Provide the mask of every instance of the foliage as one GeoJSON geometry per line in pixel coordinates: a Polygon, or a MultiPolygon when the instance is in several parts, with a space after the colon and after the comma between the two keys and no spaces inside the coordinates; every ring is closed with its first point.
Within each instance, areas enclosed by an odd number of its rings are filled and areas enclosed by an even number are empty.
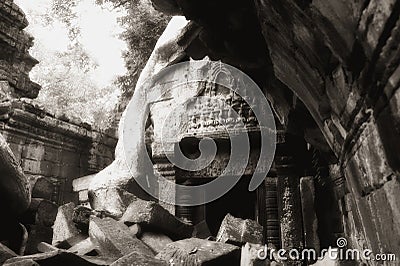
{"type": "Polygon", "coordinates": [[[76,9],[81,0],[63,1],[65,0],[48,0],[51,2],[47,7],[45,11],[41,10],[32,9],[26,12],[31,25],[40,25],[41,28],[50,30],[56,26],[65,28],[67,36],[66,41],[66,49],[62,51],[49,49],[40,38],[35,38],[35,44],[31,51],[32,55],[41,62],[34,68],[31,74],[33,79],[43,87],[36,101],[50,112],[60,117],[64,117],[92,124],[96,128],[101,129],[105,129],[110,126],[114,118],[115,107],[119,100],[120,90],[115,82],[105,86],[99,86],[95,79],[98,65],[95,59],[89,54],[84,45],[80,42],[81,34],[78,16],[76,9]]]}
{"type": "Polygon", "coordinates": [[[127,10],[127,14],[120,17],[119,21],[125,30],[121,37],[128,43],[128,50],[124,55],[128,71],[127,75],[118,78],[117,83],[122,90],[122,98],[120,108],[122,112],[133,93],[136,82],[152,51],[159,37],[165,28],[170,18],[157,11],[153,8],[150,0],[96,0],[97,4],[102,4],[105,2],[110,2],[116,7],[123,7],[127,10]]]}
{"type": "Polygon", "coordinates": [[[96,0],[97,5],[106,9],[110,7],[122,11],[118,22],[124,29],[124,33],[119,37],[126,41],[128,48],[123,55],[128,70],[126,75],[116,78],[115,82],[104,87],[100,87],[95,81],[97,64],[96,62],[81,43],[81,28],[77,8],[84,0],[46,0],[50,3],[46,8],[45,12],[32,11],[27,13],[30,24],[40,25],[44,28],[49,27],[49,29],[55,25],[62,25],[66,30],[68,44],[65,52],[49,51],[41,40],[36,38],[35,45],[32,49],[32,55],[41,62],[32,72],[32,78],[43,87],[37,100],[41,104],[52,113],[58,116],[64,116],[77,119],[91,124],[99,128],[106,128],[122,112],[132,95],[138,77],[153,49],[155,44],[165,27],[169,18],[156,11],[152,6],[150,0],[96,0]],[[115,107],[116,102],[120,105],[115,107]]]}

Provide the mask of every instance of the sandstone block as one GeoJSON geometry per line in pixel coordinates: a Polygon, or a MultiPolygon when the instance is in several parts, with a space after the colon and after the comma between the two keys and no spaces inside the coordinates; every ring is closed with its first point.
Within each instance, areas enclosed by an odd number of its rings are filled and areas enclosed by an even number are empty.
{"type": "Polygon", "coordinates": [[[30,265],[25,263],[33,261],[41,265],[69,265],[80,266],[103,265],[108,265],[112,262],[109,259],[99,258],[98,257],[94,258],[89,257],[79,256],[75,254],[61,250],[57,250],[45,253],[41,253],[33,255],[16,257],[7,260],[5,264],[8,265],[30,265]]]}
{"type": "Polygon", "coordinates": [[[151,228],[155,229],[160,230],[166,234],[173,239],[180,239],[184,238],[191,237],[193,231],[193,227],[189,224],[185,223],[177,218],[162,207],[158,204],[154,202],[137,199],[131,203],[122,217],[121,221],[128,225],[133,224],[138,224],[146,228],[151,228]]]}
{"type": "Polygon", "coordinates": [[[54,224],[58,212],[58,208],[56,204],[50,201],[43,199],[36,198],[32,198],[31,203],[28,210],[24,213],[20,220],[26,224],[30,224],[41,225],[50,227],[54,224]]]}
{"type": "Polygon", "coordinates": [[[152,256],[154,255],[152,251],[141,241],[131,235],[127,226],[111,218],[106,218],[102,219],[97,217],[92,216],[90,221],[89,230],[89,235],[92,242],[98,245],[100,250],[103,255],[118,258],[122,257],[129,254],[134,251],[136,251],[141,254],[152,256]]]}
{"type": "Polygon", "coordinates": [[[169,237],[160,233],[146,232],[145,233],[144,232],[140,238],[141,242],[142,241],[148,246],[157,254],[163,250],[167,245],[173,242],[169,237]]]}
{"type": "Polygon", "coordinates": [[[243,244],[247,242],[257,244],[262,244],[263,240],[263,227],[256,222],[252,220],[246,219],[248,220],[239,219],[241,218],[236,218],[229,214],[227,214],[224,219],[222,223],[219,231],[217,237],[217,242],[229,243],[239,245],[243,244]]]}
{"type": "Polygon", "coordinates": [[[53,228],[53,237],[52,244],[55,245],[72,237],[80,234],[80,232],[76,227],[73,221],[73,214],[75,206],[75,204],[74,203],[70,203],[59,207],[56,219],[53,228]]]}
{"type": "Polygon", "coordinates": [[[49,227],[41,225],[31,225],[30,228],[29,232],[28,239],[26,246],[25,254],[34,254],[38,252],[37,248],[39,243],[43,242],[50,243],[52,242],[53,230],[51,227],[49,227]]]}
{"type": "Polygon", "coordinates": [[[32,189],[32,198],[42,198],[47,200],[51,200],[52,199],[55,188],[54,184],[48,179],[44,177],[34,177],[30,178],[30,180],[31,185],[32,189]]]}
{"type": "Polygon", "coordinates": [[[240,259],[240,249],[237,247],[229,244],[193,238],[182,240],[170,244],[155,257],[165,261],[172,265],[179,266],[206,265],[210,266],[231,265],[239,265],[240,259]]]}
{"type": "Polygon", "coordinates": [[[171,265],[166,262],[158,259],[156,259],[152,256],[147,256],[137,252],[133,252],[119,259],[110,265],[113,266],[127,266],[125,265],[134,266],[164,266],[171,265]]]}
{"type": "Polygon", "coordinates": [[[6,246],[0,243],[0,264],[2,264],[7,260],[9,259],[17,256],[18,255],[6,246]]]}

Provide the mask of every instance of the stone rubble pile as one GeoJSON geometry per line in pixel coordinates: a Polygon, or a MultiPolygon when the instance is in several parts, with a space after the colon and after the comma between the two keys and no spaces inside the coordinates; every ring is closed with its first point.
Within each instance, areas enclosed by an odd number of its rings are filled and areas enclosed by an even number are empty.
{"type": "Polygon", "coordinates": [[[274,262],[257,260],[257,251],[263,247],[262,227],[254,221],[236,218],[228,214],[222,223],[217,238],[212,237],[205,222],[195,225],[190,224],[177,218],[155,202],[136,199],[131,203],[122,217],[115,217],[106,212],[99,212],[83,206],[77,206],[73,203],[60,206],[56,212],[52,203],[43,199],[33,199],[31,206],[24,216],[24,221],[29,223],[26,252],[19,255],[5,245],[0,243],[0,264],[5,265],[136,265],[182,265],[186,266],[197,265],[278,265],[274,262]],[[54,233],[49,238],[49,231],[54,233]]]}

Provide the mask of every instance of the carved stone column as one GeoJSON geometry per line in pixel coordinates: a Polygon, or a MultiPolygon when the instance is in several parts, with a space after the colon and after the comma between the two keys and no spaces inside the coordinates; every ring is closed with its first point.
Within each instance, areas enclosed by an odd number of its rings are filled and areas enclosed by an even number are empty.
{"type": "MultiPolygon", "coordinates": [[[[278,177],[277,182],[279,219],[280,223],[281,242],[282,248],[288,251],[294,248],[300,251],[303,247],[302,208],[301,210],[300,188],[299,190],[300,175],[296,163],[295,155],[298,151],[296,147],[299,147],[292,138],[286,138],[285,143],[278,144],[275,159],[275,165],[278,177]]],[[[286,264],[289,265],[297,265],[301,263],[297,261],[291,261],[286,264]]]]}

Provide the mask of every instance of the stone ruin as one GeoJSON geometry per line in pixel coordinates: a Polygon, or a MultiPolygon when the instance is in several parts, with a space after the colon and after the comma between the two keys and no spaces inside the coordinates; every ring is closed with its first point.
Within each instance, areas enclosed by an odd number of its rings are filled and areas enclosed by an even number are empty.
{"type": "MultiPolygon", "coordinates": [[[[97,174],[78,173],[82,177],[74,180],[70,187],[79,195],[79,202],[71,203],[55,208],[51,201],[31,200],[26,168],[22,170],[5,142],[1,141],[2,175],[0,184],[2,213],[7,214],[2,228],[7,228],[0,254],[1,261],[8,265],[52,265],[58,263],[70,265],[310,265],[316,261],[298,260],[281,261],[272,249],[313,248],[318,252],[329,247],[338,247],[337,239],[346,238],[346,247],[361,251],[369,248],[374,254],[393,254],[400,260],[400,217],[399,106],[400,102],[399,77],[400,48],[399,44],[400,0],[376,1],[311,1],[289,0],[220,1],[152,0],[155,9],[174,16],[158,42],[138,81],[131,104],[138,117],[136,132],[141,134],[131,152],[133,160],[126,162],[122,137],[124,126],[121,122],[114,162],[97,174]],[[221,111],[200,102],[194,102],[185,119],[178,120],[171,129],[170,150],[160,149],[161,126],[165,120],[165,108],[174,109],[178,104],[176,92],[166,96],[149,106],[151,120],[139,106],[147,94],[145,80],[171,65],[191,60],[201,60],[207,57],[233,65],[247,74],[259,85],[273,107],[277,138],[275,157],[262,185],[252,192],[247,191],[248,179],[259,151],[257,122],[239,97],[233,96],[226,103],[238,110],[252,137],[250,161],[243,178],[230,192],[214,202],[193,207],[163,203],[148,195],[136,182],[153,167],[170,181],[189,186],[195,186],[216,178],[224,168],[227,156],[226,138],[219,128],[213,110],[221,111]],[[206,137],[214,139],[218,145],[217,156],[211,167],[197,171],[187,172],[170,162],[167,155],[174,155],[177,145],[189,156],[196,156],[199,141],[206,137]],[[256,256],[265,244],[272,257],[261,262],[256,256]],[[153,165],[147,165],[141,158],[145,152],[152,158],[153,165]],[[35,225],[27,234],[26,224],[35,225]],[[141,142],[145,142],[146,150],[139,149],[141,142]],[[41,229],[52,227],[52,234],[41,229]],[[52,235],[50,241],[44,234],[52,235]]],[[[229,99],[217,86],[202,84],[196,88],[188,87],[183,91],[189,96],[206,94],[229,99]]],[[[19,118],[18,113],[25,111],[40,121],[41,117],[26,102],[15,112],[5,112],[7,134],[19,118]]],[[[181,195],[172,190],[166,191],[161,180],[154,188],[158,198],[185,199],[193,195],[181,195]]],[[[6,78],[9,89],[4,90],[14,98],[25,90],[6,78]]],[[[334,261],[335,265],[380,265],[375,261],[334,261]]],[[[19,10],[9,1],[0,8],[2,16],[9,6],[19,10]]],[[[34,66],[34,60],[27,59],[26,66],[34,66]]],[[[398,265],[398,261],[387,261],[385,265],[398,265]]],[[[9,53],[9,60],[22,57],[9,53]]],[[[21,32],[24,24],[15,23],[21,32]]],[[[151,90],[163,90],[155,85],[151,90]]],[[[328,265],[326,261],[315,265],[328,265]]]]}

